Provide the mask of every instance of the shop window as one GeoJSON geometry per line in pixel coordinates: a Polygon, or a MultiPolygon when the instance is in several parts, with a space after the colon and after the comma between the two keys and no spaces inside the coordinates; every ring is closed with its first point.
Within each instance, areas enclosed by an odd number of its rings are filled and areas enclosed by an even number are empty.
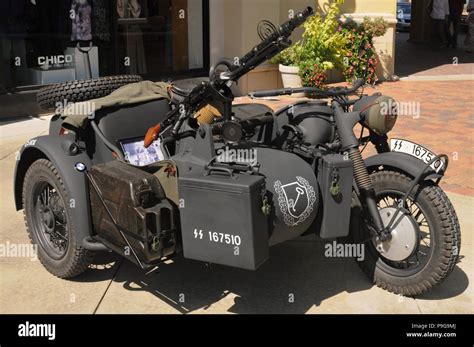
{"type": "Polygon", "coordinates": [[[204,10],[203,1],[197,0],[117,0],[118,29],[117,44],[119,60],[119,70],[123,73],[129,73],[153,76],[165,75],[174,72],[205,68],[203,45],[204,19],[204,10]]]}
{"type": "Polygon", "coordinates": [[[158,78],[188,71],[204,71],[207,67],[208,50],[205,41],[208,10],[207,0],[8,0],[0,0],[0,93],[23,86],[57,83],[78,79],[128,73],[136,73],[151,78],[158,78]],[[78,49],[77,45],[88,50],[90,65],[90,73],[84,61],[85,55],[78,49]]]}

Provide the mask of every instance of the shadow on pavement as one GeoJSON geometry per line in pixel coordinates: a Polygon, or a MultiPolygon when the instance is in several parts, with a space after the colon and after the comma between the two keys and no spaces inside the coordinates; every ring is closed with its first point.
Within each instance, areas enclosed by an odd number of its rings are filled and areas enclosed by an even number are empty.
{"type": "Polygon", "coordinates": [[[83,274],[75,278],[71,279],[71,281],[76,282],[96,282],[113,279],[118,270],[125,259],[119,255],[111,252],[99,252],[95,254],[95,255],[92,263],[87,271],[83,274]]]}
{"type": "Polygon", "coordinates": [[[463,66],[460,64],[465,64],[474,63],[474,54],[470,54],[465,51],[463,44],[465,37],[465,33],[461,32],[458,39],[458,49],[448,48],[437,50],[432,49],[427,43],[417,43],[409,42],[409,33],[401,32],[396,32],[396,42],[395,73],[401,77],[422,73],[445,65],[444,70],[439,70],[439,74],[453,74],[460,70],[465,71],[462,73],[471,73],[471,69],[458,69],[457,66],[463,66]],[[455,61],[459,65],[454,65],[455,61]]]}
{"type": "MultiPolygon", "coordinates": [[[[322,301],[343,292],[353,293],[370,289],[372,285],[352,258],[328,258],[324,256],[324,242],[293,241],[272,248],[269,260],[257,271],[249,271],[216,265],[208,266],[201,262],[178,258],[168,264],[160,264],[156,271],[146,273],[127,261],[121,262],[120,256],[109,253],[105,253],[96,260],[97,265],[77,280],[88,282],[109,278],[118,283],[123,283],[123,288],[129,291],[147,291],[182,313],[189,313],[199,309],[207,309],[213,305],[219,305],[219,301],[230,294],[235,295],[234,304],[229,310],[227,305],[224,310],[234,313],[305,313],[314,305],[319,306],[322,301]]],[[[439,300],[460,295],[468,287],[468,278],[461,268],[457,267],[444,283],[419,298],[425,300],[439,300]]]]}

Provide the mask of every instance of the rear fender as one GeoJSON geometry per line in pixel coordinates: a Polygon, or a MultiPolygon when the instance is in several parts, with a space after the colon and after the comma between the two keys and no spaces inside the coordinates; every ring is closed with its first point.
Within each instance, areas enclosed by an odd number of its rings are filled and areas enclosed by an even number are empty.
{"type": "Polygon", "coordinates": [[[91,235],[91,223],[89,207],[89,201],[86,178],[84,174],[75,170],[75,164],[79,162],[83,163],[90,168],[93,164],[85,152],[80,152],[76,155],[68,155],[63,148],[72,141],[70,136],[53,136],[49,135],[31,139],[21,148],[17,158],[14,175],[14,196],[16,209],[19,210],[23,208],[22,197],[22,192],[25,174],[32,163],[39,159],[43,158],[51,161],[58,171],[61,178],[70,197],[69,205],[73,225],[77,234],[76,236],[78,240],[82,240],[91,235]]]}

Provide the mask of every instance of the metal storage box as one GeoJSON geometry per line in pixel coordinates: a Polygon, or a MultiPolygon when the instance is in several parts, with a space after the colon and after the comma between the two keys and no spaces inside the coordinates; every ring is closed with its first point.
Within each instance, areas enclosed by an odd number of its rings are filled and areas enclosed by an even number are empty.
{"type": "Polygon", "coordinates": [[[320,237],[327,238],[343,237],[348,235],[349,231],[353,178],[353,161],[339,154],[331,154],[323,157],[318,164],[318,178],[323,202],[322,203],[322,223],[320,233],[320,237]]]}
{"type": "Polygon", "coordinates": [[[198,175],[179,178],[180,212],[183,249],[184,257],[202,261],[253,270],[257,269],[268,257],[268,226],[267,218],[262,211],[262,192],[265,188],[265,181],[263,177],[256,175],[232,174],[232,176],[213,173],[209,175],[198,175]]]}

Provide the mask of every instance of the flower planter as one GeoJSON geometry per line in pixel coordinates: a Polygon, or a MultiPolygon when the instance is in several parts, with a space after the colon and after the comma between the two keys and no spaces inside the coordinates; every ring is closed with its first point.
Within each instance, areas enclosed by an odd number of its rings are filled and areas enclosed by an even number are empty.
{"type": "MultiPolygon", "coordinates": [[[[302,87],[302,81],[299,75],[298,76],[299,71],[299,67],[290,66],[286,66],[281,64],[279,66],[279,72],[280,70],[283,86],[285,88],[298,88],[302,87]]],[[[293,94],[292,97],[303,97],[306,95],[303,93],[299,93],[297,94],[293,94]]]]}
{"type": "Polygon", "coordinates": [[[299,67],[291,66],[287,66],[280,64],[279,66],[279,70],[281,74],[283,84],[284,88],[297,88],[302,87],[302,82],[300,76],[298,75],[299,69],[299,67]]]}

